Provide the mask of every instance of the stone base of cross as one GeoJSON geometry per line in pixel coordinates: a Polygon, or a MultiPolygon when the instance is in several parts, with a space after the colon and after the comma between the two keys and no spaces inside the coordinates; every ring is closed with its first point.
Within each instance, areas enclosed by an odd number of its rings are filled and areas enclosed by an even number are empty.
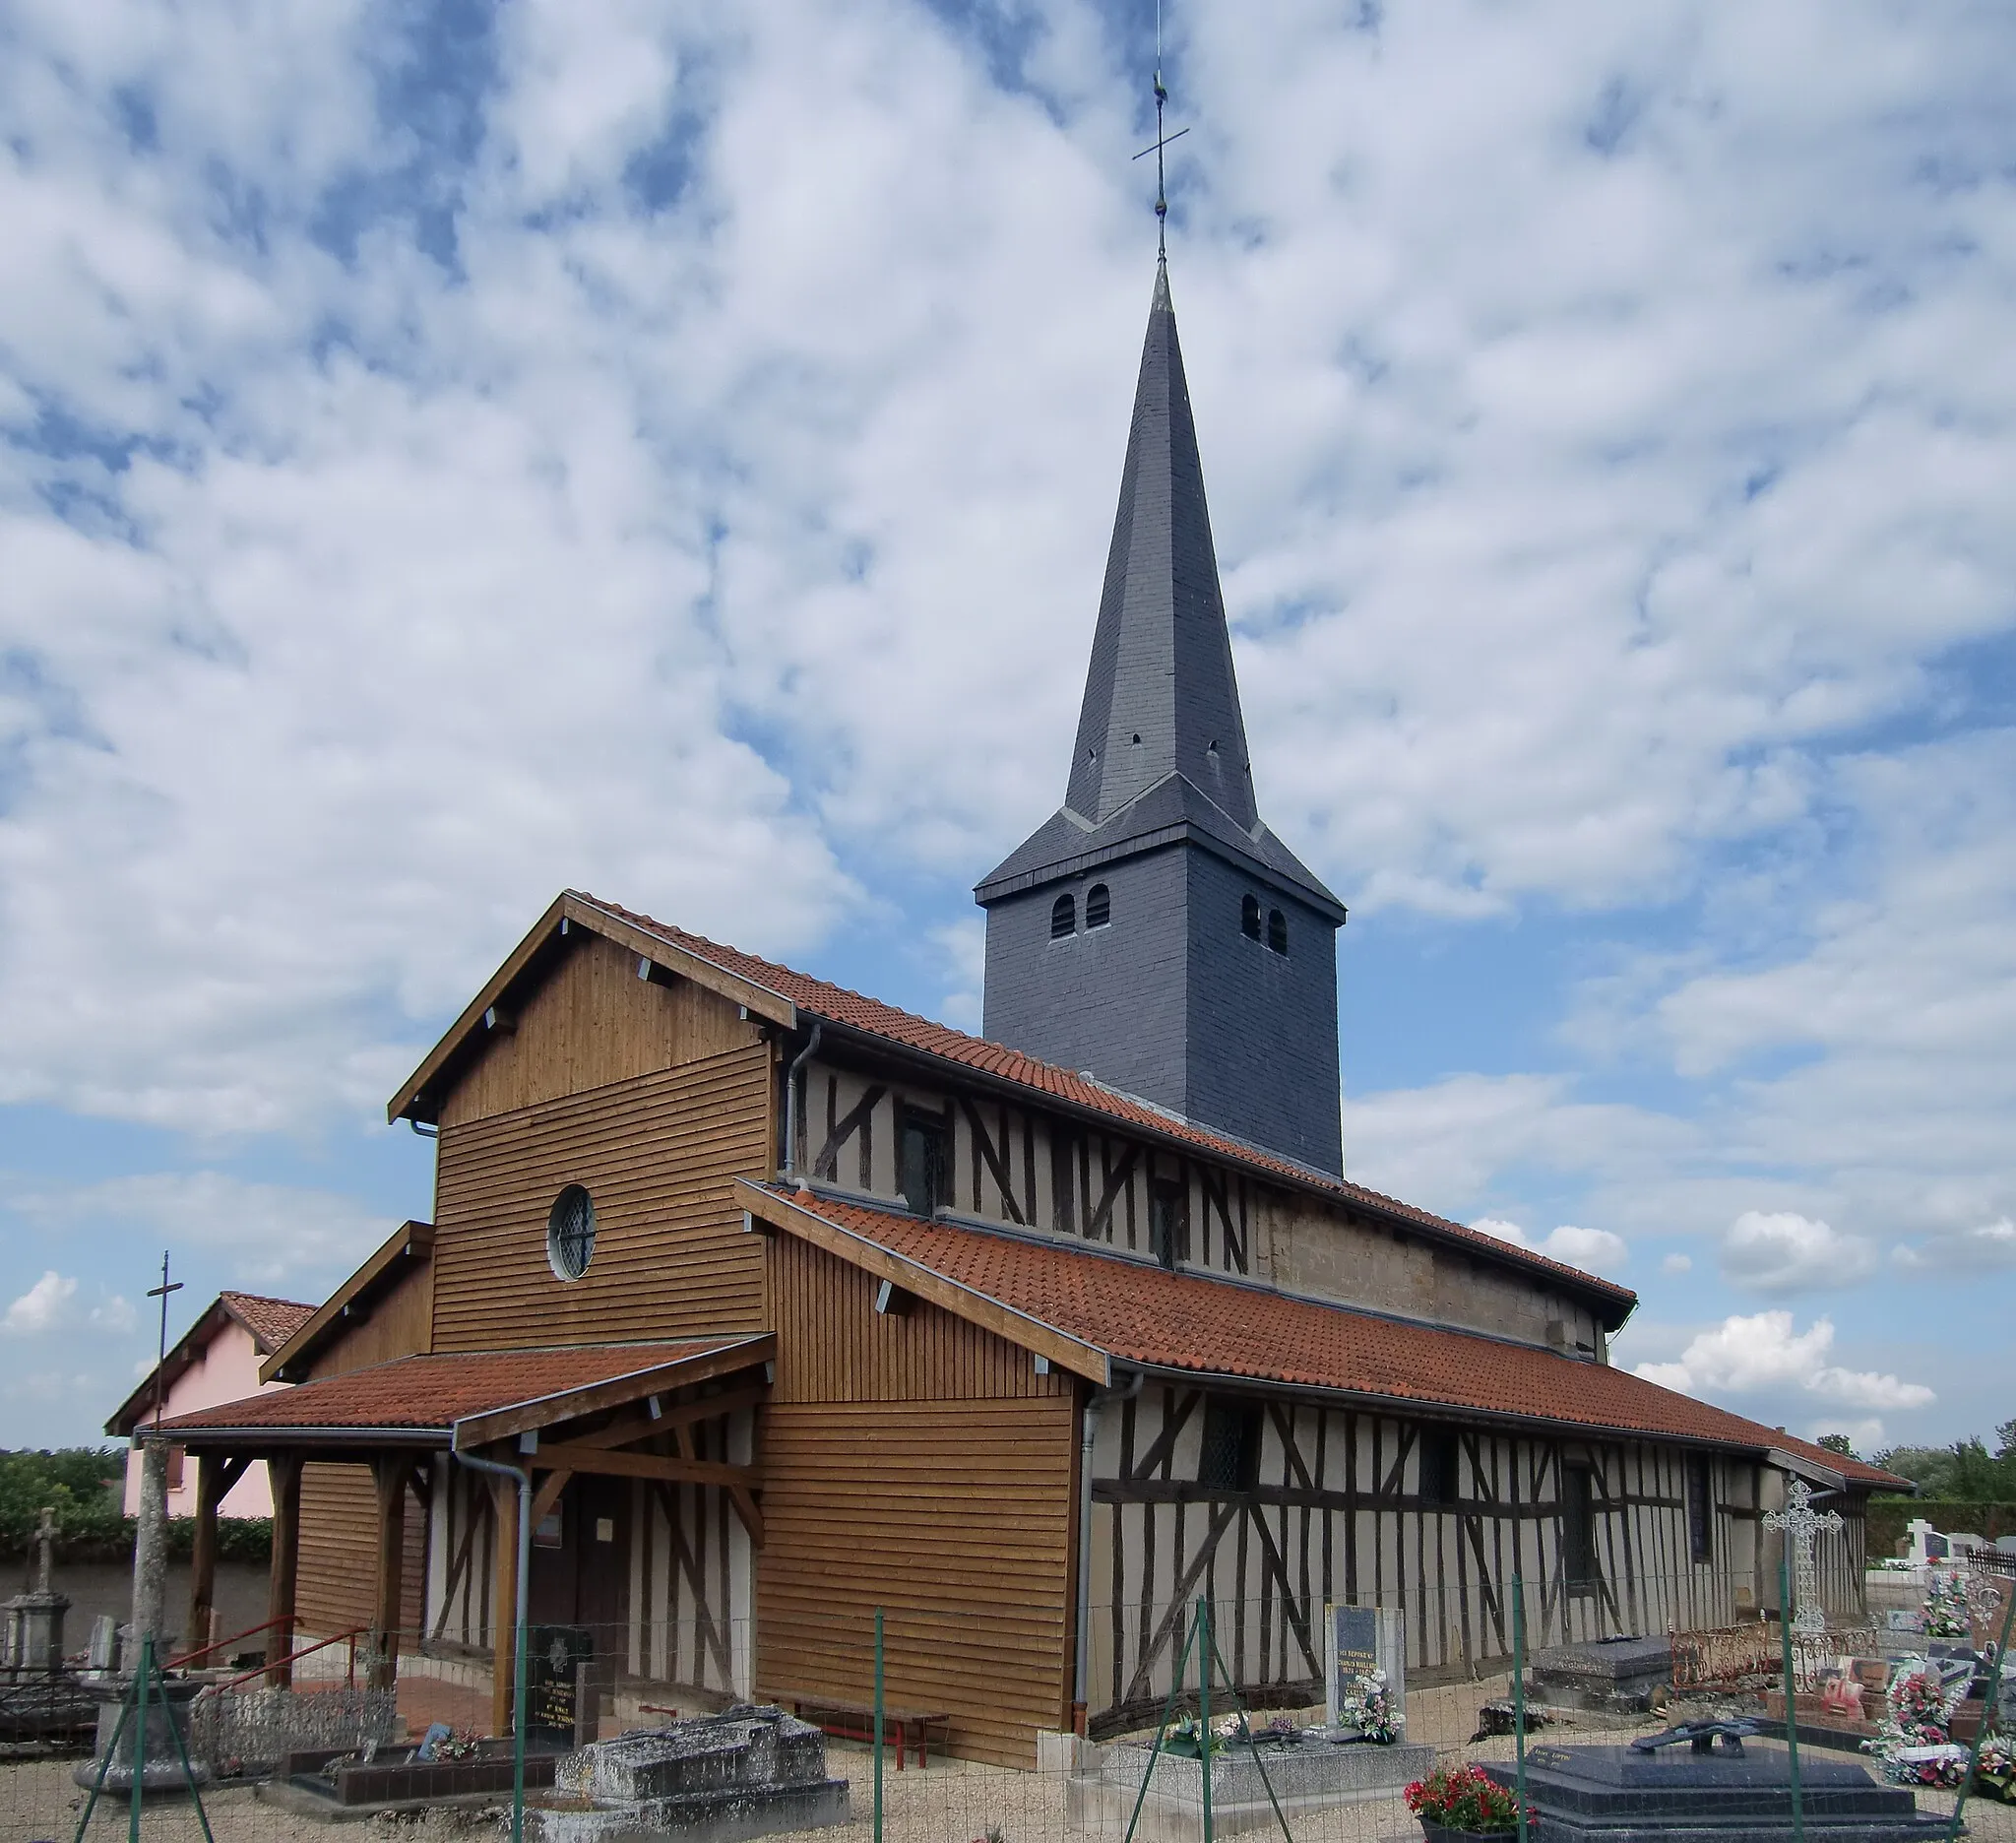
{"type": "Polygon", "coordinates": [[[1796,1612],[1782,1608],[1781,1618],[1791,1617],[1791,1629],[1801,1636],[1818,1636],[1826,1630],[1826,1617],[1818,1597],[1814,1547],[1817,1534],[1838,1532],[1845,1526],[1839,1511],[1815,1512],[1811,1506],[1812,1491],[1804,1479],[1794,1476],[1787,1485],[1787,1509],[1764,1514],[1764,1526],[1783,1532],[1791,1546],[1796,1612]]]}

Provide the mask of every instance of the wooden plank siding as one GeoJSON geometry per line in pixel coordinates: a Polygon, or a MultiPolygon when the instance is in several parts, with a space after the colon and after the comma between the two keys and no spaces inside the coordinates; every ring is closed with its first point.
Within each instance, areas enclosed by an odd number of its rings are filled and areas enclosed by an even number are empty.
{"type": "MultiPolygon", "coordinates": [[[[375,1617],[375,1557],[378,1552],[376,1490],[368,1465],[312,1463],[302,1467],[301,1525],[296,1594],[297,1630],[310,1639],[372,1623],[375,1617]]],[[[427,1516],[416,1494],[409,1488],[405,1513],[402,1581],[402,1630],[416,1638],[426,1608],[427,1516]]],[[[305,1667],[317,1675],[331,1667],[327,1658],[305,1667]]],[[[446,1462],[432,1462],[437,1477],[446,1462]]]]}
{"type": "Polygon", "coordinates": [[[433,1344],[437,1351],[647,1339],[764,1328],[762,1254],[731,1199],[734,1176],[765,1176],[769,1172],[773,1106],[769,1047],[755,1044],[531,1108],[442,1129],[438,1152],[433,1344]],[[597,1237],[590,1268],[577,1282],[561,1282],[547,1263],[546,1223],[553,1200],[568,1183],[585,1184],[596,1203],[597,1237]]]}
{"type": "Polygon", "coordinates": [[[638,954],[587,929],[576,929],[566,938],[574,944],[547,978],[524,1001],[522,1010],[490,1032],[477,1058],[461,1072],[440,1106],[439,1123],[444,1129],[749,1048],[760,1041],[758,1024],[739,1017],[737,1006],[687,980],[671,978],[667,985],[637,978],[638,954]]]}
{"type": "MultiPolygon", "coordinates": [[[[1262,1706],[1301,1703],[1321,1697],[1322,1609],[1331,1602],[1376,1605],[1404,1611],[1410,1672],[1428,1681],[1504,1667],[1510,1652],[1511,1577],[1524,1576],[1529,1645],[1731,1623],[1742,1611],[1738,1590],[1756,1591],[1759,1467],[1725,1454],[1711,1457],[1713,1524],[1707,1560],[1692,1558],[1687,1518],[1687,1449],[1652,1440],[1551,1438],[1259,1397],[1239,1398],[1259,1414],[1258,1483],[1250,1492],[1216,1489],[1198,1482],[1207,1400],[1201,1389],[1152,1383],[1135,1398],[1105,1405],[1098,1422],[1093,1486],[1090,1715],[1096,1731],[1112,1733],[1154,1713],[1167,1692],[1190,1604],[1208,1594],[1220,1646],[1242,1690],[1262,1706]],[[1563,1579],[1561,1487],[1564,1466],[1591,1472],[1595,1578],[1579,1585],[1563,1579]],[[1430,1426],[1456,1438],[1457,1493],[1448,1503],[1423,1496],[1422,1434],[1430,1426]]],[[[1860,1554],[1859,1517],[1833,1544],[1842,1580],[1860,1554]]]]}
{"type": "Polygon", "coordinates": [[[1038,1374],[1031,1356],[920,1301],[885,1315],[874,1312],[875,1281],[789,1237],[766,1238],[780,1358],[760,1432],[767,1541],[757,1564],[756,1692],[768,1698],[825,1694],[858,1702],[871,1694],[873,1610],[885,1607],[887,1698],[895,1705],[950,1711],[957,1753],[1005,1765],[1033,1765],[1037,1730],[1068,1725],[1074,1396],[1070,1377],[1038,1374]]]}

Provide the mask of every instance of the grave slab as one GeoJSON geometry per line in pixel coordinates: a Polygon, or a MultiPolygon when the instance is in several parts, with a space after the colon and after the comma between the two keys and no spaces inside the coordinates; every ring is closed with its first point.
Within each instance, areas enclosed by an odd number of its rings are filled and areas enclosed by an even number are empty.
{"type": "Polygon", "coordinates": [[[1548,1706],[1615,1713],[1644,1711],[1653,1690],[1670,1684],[1672,1677],[1672,1643],[1670,1637],[1620,1637],[1547,1648],[1535,1654],[1529,1671],[1528,1697],[1548,1706]]]}
{"type": "MultiPolygon", "coordinates": [[[[1539,1811],[1534,1843],[1789,1843],[1794,1833],[1789,1757],[1784,1749],[1752,1742],[1736,1752],[1721,1745],[1706,1753],[1683,1745],[1651,1751],[1621,1746],[1531,1747],[1526,1755],[1528,1800],[1539,1811]]],[[[1910,1843],[1944,1835],[1948,1819],[1918,1810],[1911,1790],[1880,1783],[1865,1766],[1845,1759],[1801,1755],[1802,1816],[1805,1837],[1830,1843],[1910,1843]]],[[[1501,1785],[1515,1784],[1511,1762],[1492,1762],[1483,1769],[1501,1785]]]]}

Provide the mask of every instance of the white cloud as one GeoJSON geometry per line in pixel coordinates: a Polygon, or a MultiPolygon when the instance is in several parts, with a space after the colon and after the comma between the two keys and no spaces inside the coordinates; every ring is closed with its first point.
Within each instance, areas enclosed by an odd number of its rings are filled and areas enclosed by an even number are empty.
{"type": "Polygon", "coordinates": [[[1945,1268],[1969,1272],[1986,1272],[2016,1266],[2016,1222],[2006,1217],[1968,1229],[1934,1236],[1917,1243],[1901,1243],[1892,1248],[1892,1259],[1899,1267],[1910,1270],[1945,1268]]]}
{"type": "Polygon", "coordinates": [[[1929,1405],[1936,1397],[1931,1389],[1885,1372],[1852,1370],[1830,1361],[1836,1331],[1831,1320],[1820,1316],[1803,1332],[1796,1332],[1790,1311],[1770,1310],[1752,1315],[1731,1315],[1718,1326],[1694,1335],[1676,1362],[1637,1364],[1635,1373],[1664,1386],[1712,1398],[1779,1395],[1796,1390],[1838,1407],[1876,1411],[1910,1410],[1929,1405]]]}
{"type": "Polygon", "coordinates": [[[9,1304],[0,1325],[9,1333],[17,1335],[34,1335],[57,1328],[68,1318],[70,1303],[77,1291],[78,1281],[49,1269],[26,1292],[9,1304]]]}
{"type": "Polygon", "coordinates": [[[1688,1273],[1693,1265],[1691,1257],[1682,1252],[1671,1252],[1663,1257],[1661,1264],[1661,1272],[1670,1275],[1678,1275],[1688,1273]]]}
{"type": "Polygon", "coordinates": [[[1875,1252],[1865,1241],[1837,1233],[1828,1223],[1790,1212],[1746,1211],[1732,1223],[1723,1239],[1720,1253],[1722,1270],[1734,1284],[1762,1293],[1793,1294],[1854,1285],[1874,1270],[1875,1252]]]}
{"type": "MultiPolygon", "coordinates": [[[[226,1257],[233,1284],[307,1283],[346,1272],[396,1226],[349,1198],[335,1193],[249,1180],[213,1171],[141,1175],[23,1193],[10,1199],[12,1207],[32,1223],[67,1235],[100,1235],[108,1231],[144,1232],[147,1240],[176,1247],[212,1250],[226,1257]]],[[[128,1329],[136,1319],[132,1305],[122,1298],[111,1298],[94,1309],[94,1320],[108,1329],[128,1329]]]]}
{"type": "Polygon", "coordinates": [[[1529,1248],[1588,1272],[1602,1275],[1622,1266],[1629,1256],[1625,1239],[1608,1231],[1562,1224],[1539,1241],[1529,1237],[1520,1226],[1506,1220],[1484,1217],[1471,1224],[1474,1229],[1519,1246],[1529,1248]]]}

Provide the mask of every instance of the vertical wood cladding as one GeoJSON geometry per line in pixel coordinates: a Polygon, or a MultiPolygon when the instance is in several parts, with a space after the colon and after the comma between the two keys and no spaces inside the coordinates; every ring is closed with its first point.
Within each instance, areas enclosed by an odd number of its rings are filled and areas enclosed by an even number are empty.
{"type": "Polygon", "coordinates": [[[665,985],[637,978],[637,954],[584,928],[567,937],[576,943],[551,974],[525,999],[522,1011],[487,1033],[475,1060],[462,1071],[440,1107],[439,1123],[446,1128],[746,1048],[760,1041],[756,1024],[739,1017],[736,1005],[684,979],[665,985]]]}
{"type": "MultiPolygon", "coordinates": [[[[1262,1701],[1292,1702],[1321,1695],[1322,1607],[1350,1602],[1403,1610],[1411,1671],[1467,1675],[1474,1669],[1502,1669],[1511,1647],[1511,1577],[1524,1577],[1530,1645],[1731,1623],[1756,1594],[1758,1467],[1727,1455],[1712,1456],[1709,1557],[1696,1561],[1688,1538],[1686,1449],[1650,1441],[1526,1436],[1302,1404],[1266,1403],[1259,1418],[1258,1485],[1251,1491],[1223,1491],[1199,1482],[1207,1398],[1195,1388],[1150,1386],[1135,1400],[1105,1405],[1099,1420],[1093,1488],[1092,1713],[1108,1732],[1161,1705],[1181,1644],[1183,1613],[1200,1593],[1211,1596],[1219,1640],[1241,1687],[1262,1701]],[[1588,1473],[1593,1572],[1584,1582],[1564,1577],[1563,1471],[1588,1473]]],[[[1860,1554],[1860,1520],[1854,1517],[1821,1557],[1844,1615],[1859,1604],[1845,1588],[1860,1554]]]]}
{"type": "MultiPolygon", "coordinates": [[[[296,1597],[297,1626],[302,1633],[324,1636],[373,1623],[375,1616],[375,1556],[377,1552],[377,1500],[372,1473],[366,1465],[310,1463],[302,1469],[299,1558],[296,1597]]],[[[405,1517],[402,1580],[402,1631],[416,1638],[426,1610],[427,1516],[416,1494],[409,1487],[405,1517]]],[[[438,1478],[445,1462],[436,1460],[431,1470],[438,1478]]]]}
{"type": "Polygon", "coordinates": [[[771,1138],[768,1046],[755,1044],[540,1106],[443,1129],[438,1149],[433,1348],[441,1351],[562,1342],[674,1337],[764,1326],[760,1239],[745,1233],[732,1194],[732,1178],[767,1175],[771,1138]],[[597,1239],[588,1271],[574,1283],[558,1280],[546,1259],[546,1223],[553,1200],[568,1182],[586,1185],[595,1202],[597,1239]]]}
{"type": "Polygon", "coordinates": [[[771,1237],[767,1246],[779,1351],[777,1380],[760,1429],[767,1543],[757,1559],[757,1693],[769,1697],[828,1695],[858,1702],[871,1694],[873,1609],[886,1607],[887,1697],[894,1705],[950,1711],[957,1752],[1009,1765],[1034,1764],[1036,1731],[1065,1723],[1070,1702],[1068,1625],[1074,1404],[1070,1378],[1037,1374],[1031,1356],[922,1302],[878,1315],[870,1277],[788,1237],[771,1237]]]}

